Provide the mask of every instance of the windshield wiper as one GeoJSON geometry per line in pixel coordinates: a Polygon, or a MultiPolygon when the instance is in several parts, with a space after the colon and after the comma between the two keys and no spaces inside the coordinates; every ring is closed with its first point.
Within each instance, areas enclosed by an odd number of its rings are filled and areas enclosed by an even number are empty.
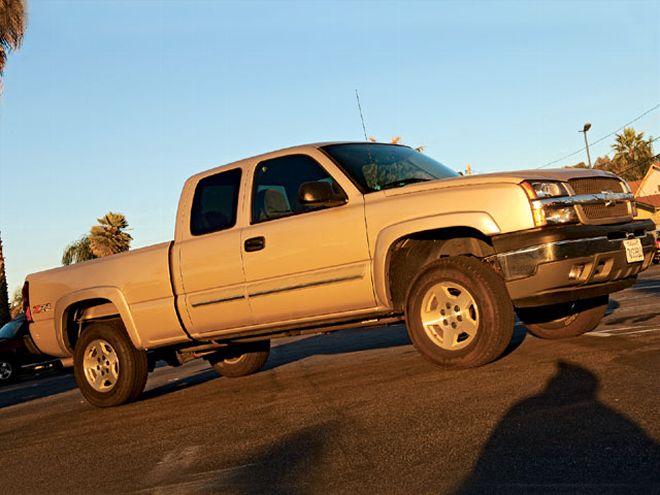
{"type": "Polygon", "coordinates": [[[432,179],[420,178],[416,178],[412,177],[410,178],[404,178],[394,181],[388,183],[380,187],[380,191],[381,190],[392,188],[401,187],[409,184],[421,182],[426,182],[432,179]]]}

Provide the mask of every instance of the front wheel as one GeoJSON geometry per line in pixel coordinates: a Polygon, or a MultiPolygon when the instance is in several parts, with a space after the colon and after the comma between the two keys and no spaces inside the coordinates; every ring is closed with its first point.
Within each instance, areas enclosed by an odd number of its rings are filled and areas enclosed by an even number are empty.
{"type": "Polygon", "coordinates": [[[144,390],[148,373],[148,361],[146,351],[135,349],[121,322],[95,322],[85,329],[76,344],[74,355],[74,375],[82,394],[88,402],[97,407],[108,407],[117,406],[135,400],[144,390]]]}
{"type": "Polygon", "coordinates": [[[490,266],[476,259],[462,256],[442,259],[428,266],[416,279],[409,292],[406,308],[406,323],[409,335],[416,349],[426,358],[436,365],[452,367],[475,367],[493,361],[504,352],[513,335],[514,318],[513,307],[503,280],[490,266]]]}
{"type": "Polygon", "coordinates": [[[595,298],[560,304],[529,308],[520,308],[516,312],[525,325],[530,333],[537,337],[547,339],[558,339],[578,336],[591,331],[595,329],[606,313],[609,299],[607,295],[595,298]]]}
{"type": "Polygon", "coordinates": [[[227,377],[238,377],[252,374],[260,370],[266,362],[268,358],[270,349],[270,340],[264,340],[243,344],[238,344],[219,351],[211,355],[208,360],[216,372],[221,375],[227,377]]]}

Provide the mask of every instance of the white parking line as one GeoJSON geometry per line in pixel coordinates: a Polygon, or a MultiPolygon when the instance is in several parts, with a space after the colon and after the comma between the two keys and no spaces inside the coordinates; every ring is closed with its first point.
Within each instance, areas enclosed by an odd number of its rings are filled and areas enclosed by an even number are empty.
{"type": "Polygon", "coordinates": [[[628,335],[643,333],[656,332],[660,332],[660,327],[656,326],[631,326],[629,327],[622,327],[604,330],[595,331],[587,333],[586,335],[603,336],[628,335]]]}

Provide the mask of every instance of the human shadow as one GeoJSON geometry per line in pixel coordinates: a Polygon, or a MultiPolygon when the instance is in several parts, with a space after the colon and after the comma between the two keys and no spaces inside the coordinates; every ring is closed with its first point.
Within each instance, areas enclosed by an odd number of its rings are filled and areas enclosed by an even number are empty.
{"type": "Polygon", "coordinates": [[[260,495],[266,493],[273,495],[292,495],[308,493],[318,493],[318,488],[314,489],[315,482],[322,471],[319,467],[325,444],[331,440],[337,426],[331,422],[327,422],[305,428],[284,436],[247,457],[238,465],[244,466],[216,481],[213,491],[222,492],[224,488],[230,488],[244,495],[260,495]]]}
{"type": "Polygon", "coordinates": [[[400,324],[392,326],[363,329],[342,330],[325,335],[317,335],[279,345],[273,347],[268,361],[263,369],[266,370],[271,369],[316,355],[332,355],[409,345],[411,344],[404,325],[400,324]]]}
{"type": "Polygon", "coordinates": [[[593,373],[582,367],[565,362],[559,362],[557,371],[543,391],[514,405],[501,420],[486,443],[472,472],[464,481],[456,494],[510,493],[649,493],[660,488],[660,446],[629,418],[598,401],[599,380],[593,373]]]}

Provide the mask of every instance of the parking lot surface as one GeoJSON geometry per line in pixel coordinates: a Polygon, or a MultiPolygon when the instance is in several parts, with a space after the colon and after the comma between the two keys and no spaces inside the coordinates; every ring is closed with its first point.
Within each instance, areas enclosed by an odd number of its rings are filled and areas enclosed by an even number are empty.
{"type": "Polygon", "coordinates": [[[151,374],[142,400],[115,409],[97,409],[84,402],[70,373],[51,373],[0,389],[0,432],[1,458],[0,485],[4,493],[336,493],[660,493],[660,380],[660,266],[656,266],[644,273],[634,287],[613,296],[607,316],[593,333],[567,340],[549,341],[533,338],[519,324],[507,355],[479,369],[445,370],[425,362],[410,344],[403,325],[276,341],[265,370],[252,376],[234,379],[218,378],[205,361],[191,362],[179,368],[161,367],[151,374]]]}

